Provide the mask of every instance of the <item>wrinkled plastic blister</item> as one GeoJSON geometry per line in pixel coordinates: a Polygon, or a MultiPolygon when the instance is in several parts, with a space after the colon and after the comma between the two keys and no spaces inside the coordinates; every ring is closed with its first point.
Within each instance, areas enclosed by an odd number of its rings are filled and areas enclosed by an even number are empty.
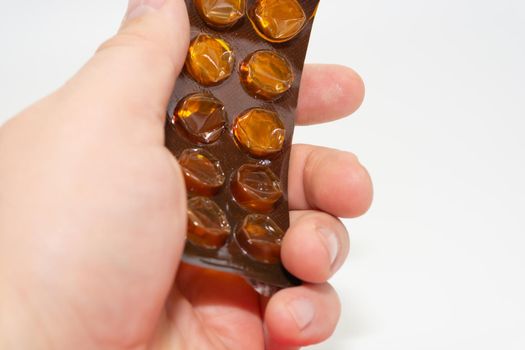
{"type": "Polygon", "coordinates": [[[185,67],[178,79],[169,104],[166,128],[166,145],[179,160],[186,183],[188,195],[188,236],[183,259],[187,263],[242,275],[261,294],[269,295],[279,289],[300,284],[299,280],[286,271],[280,260],[280,246],[290,222],[287,197],[288,167],[300,81],[310,34],[318,0],[186,0],[191,26],[191,40],[185,67]]]}

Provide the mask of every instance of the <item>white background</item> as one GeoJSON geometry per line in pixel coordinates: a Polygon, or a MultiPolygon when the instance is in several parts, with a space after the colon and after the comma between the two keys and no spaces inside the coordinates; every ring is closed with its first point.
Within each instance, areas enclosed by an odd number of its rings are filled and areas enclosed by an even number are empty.
{"type": "MultiPolygon", "coordinates": [[[[349,119],[326,125],[299,129],[297,141],[337,147],[355,152],[368,167],[375,180],[375,204],[366,217],[348,222],[353,241],[350,261],[333,281],[341,296],[343,304],[342,320],[333,339],[313,349],[390,349],[416,350],[427,349],[525,349],[525,226],[523,217],[525,208],[525,4],[522,0],[396,0],[324,0],[320,8],[309,52],[308,61],[346,64],[357,69],[367,82],[367,97],[362,109],[349,119]]],[[[38,0],[13,1],[0,0],[0,123],[33,101],[59,86],[87,60],[99,43],[115,31],[125,7],[125,0],[92,0],[88,1],[38,0]]]]}

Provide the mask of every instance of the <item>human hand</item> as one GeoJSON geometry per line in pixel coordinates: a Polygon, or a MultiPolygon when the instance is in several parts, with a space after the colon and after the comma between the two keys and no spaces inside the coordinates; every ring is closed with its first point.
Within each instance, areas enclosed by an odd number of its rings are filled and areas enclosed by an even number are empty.
{"type": "MultiPolygon", "coordinates": [[[[167,101],[185,59],[189,36],[185,6],[182,0],[131,0],[129,14],[118,34],[103,45],[81,71],[57,91],[29,108],[0,128],[0,349],[264,349],[292,349],[324,340],[333,332],[339,315],[339,302],[336,294],[326,281],[342,264],[348,252],[349,242],[345,228],[336,217],[354,217],[366,212],[372,196],[371,182],[366,171],[352,154],[308,145],[295,145],[292,150],[289,177],[289,193],[291,225],[282,245],[282,260],[289,271],[306,282],[303,286],[282,290],[268,300],[260,297],[239,277],[180,264],[186,229],[186,193],[177,162],[164,146],[164,124],[167,101]]],[[[339,118],[352,112],[360,105],[363,95],[362,81],[350,70],[341,66],[316,65],[305,67],[297,112],[297,124],[313,124],[339,118]]]]}

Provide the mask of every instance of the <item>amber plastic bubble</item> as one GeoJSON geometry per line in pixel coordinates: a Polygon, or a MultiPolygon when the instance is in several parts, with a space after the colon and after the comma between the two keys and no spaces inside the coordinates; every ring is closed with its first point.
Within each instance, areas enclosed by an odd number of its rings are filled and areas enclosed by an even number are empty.
{"type": "Polygon", "coordinates": [[[222,134],[226,120],[226,113],[223,103],[210,94],[204,93],[194,93],[182,99],[175,108],[173,121],[178,123],[185,131],[190,139],[196,142],[208,144],[216,141],[222,134]]]}
{"type": "Polygon", "coordinates": [[[285,129],[283,124],[276,113],[262,108],[253,108],[241,114],[234,122],[233,129],[233,133],[238,143],[253,156],[261,158],[273,155],[281,151],[283,147],[285,139],[285,129]]]}
{"type": "Polygon", "coordinates": [[[290,89],[294,78],[292,69],[286,59],[274,52],[269,50],[261,50],[250,55],[240,64],[240,74],[241,82],[245,88],[252,96],[267,100],[275,99],[290,89]]]}
{"type": "Polygon", "coordinates": [[[306,15],[300,3],[296,0],[257,0],[251,13],[251,19],[256,29],[263,38],[272,42],[284,42],[290,40],[300,32],[306,22],[306,15]]]}
{"type": "Polygon", "coordinates": [[[246,164],[241,166],[235,174],[232,180],[231,187],[232,194],[239,205],[247,209],[252,211],[264,213],[272,211],[275,205],[282,196],[282,192],[279,179],[270,168],[261,165],[253,164],[246,164]]]}
{"type": "Polygon", "coordinates": [[[283,231],[275,222],[265,215],[253,214],[248,216],[243,220],[242,224],[235,233],[236,239],[239,245],[244,252],[253,259],[260,262],[270,264],[277,264],[280,260],[281,243],[284,235],[283,231]]]}
{"type": "Polygon", "coordinates": [[[200,247],[210,249],[218,249],[224,245],[230,234],[231,230],[230,225],[224,212],[217,204],[210,199],[205,197],[194,197],[188,200],[188,218],[187,239],[193,244],[200,247]]]}
{"type": "Polygon", "coordinates": [[[234,54],[229,44],[222,39],[205,34],[200,34],[191,41],[188,54],[185,65],[187,70],[194,80],[203,85],[208,86],[217,85],[229,77],[232,72],[234,64],[234,54]]]}
{"type": "Polygon", "coordinates": [[[205,196],[211,196],[214,194],[221,188],[225,181],[225,175],[219,160],[218,160],[207,151],[200,149],[187,149],[182,152],[178,159],[185,179],[186,188],[188,192],[205,196]]]}
{"type": "Polygon", "coordinates": [[[208,25],[219,29],[223,28],[227,28],[233,25],[243,17],[245,13],[245,0],[195,0],[194,3],[198,13],[201,17],[208,25]]]}

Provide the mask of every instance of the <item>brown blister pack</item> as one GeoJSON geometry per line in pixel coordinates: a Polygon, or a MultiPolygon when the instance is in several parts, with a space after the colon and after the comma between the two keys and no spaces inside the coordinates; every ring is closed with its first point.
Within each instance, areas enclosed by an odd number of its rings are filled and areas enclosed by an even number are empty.
{"type": "Polygon", "coordinates": [[[235,273],[244,276],[258,291],[267,294],[273,290],[300,284],[299,280],[286,271],[280,260],[280,244],[289,225],[288,192],[288,167],[300,81],[310,34],[318,0],[186,0],[191,26],[191,42],[185,67],[178,78],[169,104],[166,128],[166,145],[179,161],[184,175],[188,192],[188,236],[183,259],[188,264],[235,273]]]}

